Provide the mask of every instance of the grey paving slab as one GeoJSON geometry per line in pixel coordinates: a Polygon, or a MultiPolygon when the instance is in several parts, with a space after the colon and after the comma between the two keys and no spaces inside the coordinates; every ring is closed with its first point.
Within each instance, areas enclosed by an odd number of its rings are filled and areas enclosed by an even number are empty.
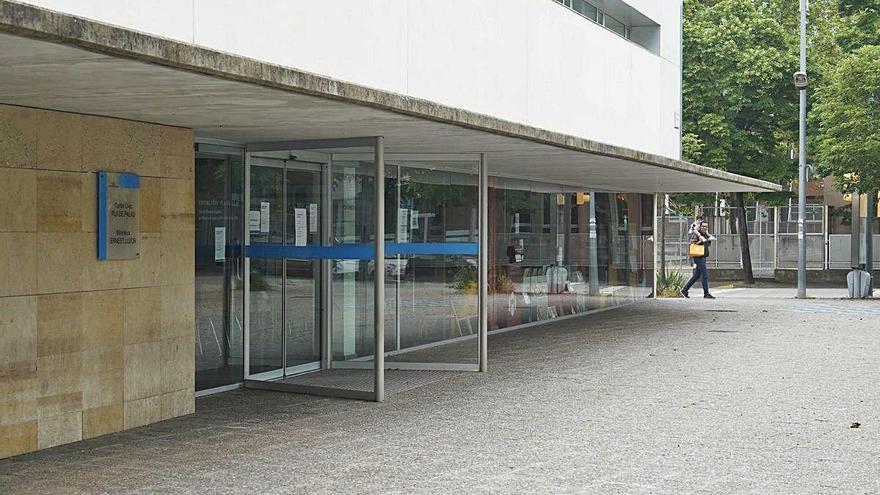
{"type": "Polygon", "coordinates": [[[879,301],[792,300],[786,293],[747,291],[718,291],[719,300],[661,300],[490,337],[490,373],[451,373],[395,395],[383,404],[244,390],[198,399],[196,414],[121,433],[0,461],[0,494],[109,493],[135,494],[512,493],[880,493],[880,334],[879,301]]]}

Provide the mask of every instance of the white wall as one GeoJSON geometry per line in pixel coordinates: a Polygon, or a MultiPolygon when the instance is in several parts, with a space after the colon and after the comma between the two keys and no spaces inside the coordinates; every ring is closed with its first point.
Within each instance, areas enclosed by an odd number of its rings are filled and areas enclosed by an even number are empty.
{"type": "Polygon", "coordinates": [[[543,128],[677,158],[679,154],[679,134],[674,125],[680,97],[680,0],[626,0],[629,4],[662,26],[659,57],[583,18],[551,0],[355,0],[315,1],[263,0],[259,1],[219,0],[30,0],[30,3],[225,51],[466,109],[543,128]]]}

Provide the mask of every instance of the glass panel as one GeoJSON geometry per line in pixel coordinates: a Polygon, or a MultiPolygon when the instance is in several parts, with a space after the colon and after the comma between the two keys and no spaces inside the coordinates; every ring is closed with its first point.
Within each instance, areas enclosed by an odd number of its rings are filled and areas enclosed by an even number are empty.
{"type": "Polygon", "coordinates": [[[320,323],[317,317],[319,306],[318,282],[320,277],[320,263],[315,260],[286,260],[285,295],[286,326],[287,336],[286,342],[287,352],[287,359],[285,365],[288,368],[321,361],[321,348],[320,323]]]}
{"type": "Polygon", "coordinates": [[[557,186],[497,178],[491,178],[489,192],[489,328],[496,329],[586,312],[650,295],[652,283],[649,260],[653,249],[650,238],[653,234],[652,216],[644,217],[643,195],[576,192],[557,186]],[[595,219],[595,236],[590,233],[591,217],[595,219]]]}
{"type": "Polygon", "coordinates": [[[390,350],[404,351],[420,348],[412,352],[404,352],[390,357],[388,361],[407,361],[476,364],[478,357],[477,336],[479,331],[478,254],[450,254],[455,245],[475,244],[478,239],[478,181],[475,163],[458,164],[455,169],[435,162],[430,169],[401,162],[399,166],[401,178],[395,235],[404,253],[389,261],[399,264],[396,296],[399,304],[399,319],[398,340],[390,350]],[[422,244],[432,244],[424,253],[414,254],[405,251],[422,244]],[[469,337],[462,345],[435,345],[469,337]]]}
{"type": "Polygon", "coordinates": [[[256,374],[280,370],[283,365],[282,348],[283,303],[282,298],[282,260],[270,259],[250,259],[250,336],[249,341],[250,351],[249,374],[256,374]]]}
{"type": "Polygon", "coordinates": [[[621,22],[605,14],[604,19],[604,26],[608,29],[622,36],[626,37],[626,30],[625,25],[621,22]]]}
{"type": "MultiPolygon", "coordinates": [[[[255,374],[279,370],[283,367],[283,263],[281,259],[268,259],[252,258],[250,262],[250,329],[249,333],[250,357],[250,374],[255,374]]],[[[251,164],[249,226],[252,245],[283,243],[284,223],[283,185],[284,170],[282,161],[266,161],[263,165],[251,164]]]]}
{"type": "MultiPolygon", "coordinates": [[[[249,217],[250,240],[251,244],[271,243],[282,243],[284,226],[283,219],[283,160],[271,165],[260,165],[252,164],[251,169],[251,186],[249,217]]],[[[263,163],[270,163],[275,162],[267,160],[263,163]]]]}
{"type": "MultiPolygon", "coordinates": [[[[289,368],[319,362],[321,358],[321,337],[319,315],[320,259],[287,259],[285,283],[286,340],[287,356],[285,365],[289,372],[297,372],[289,368]]],[[[321,245],[321,210],[320,206],[321,186],[321,169],[314,164],[285,160],[286,245],[291,246],[321,245]]]]}
{"type": "Polygon", "coordinates": [[[573,0],[572,8],[576,11],[588,18],[595,21],[597,18],[598,9],[594,6],[583,0],[573,0]]]}
{"type": "Polygon", "coordinates": [[[320,169],[316,169],[314,164],[305,164],[290,160],[285,161],[286,203],[286,244],[295,246],[299,244],[310,245],[321,245],[320,203],[321,191],[321,176],[320,169]],[[299,230],[297,224],[298,214],[300,221],[299,230]]]}
{"type": "MultiPolygon", "coordinates": [[[[399,325],[399,281],[404,275],[408,261],[399,256],[386,256],[384,265],[385,269],[385,339],[384,346],[386,353],[399,349],[400,332],[399,325]]],[[[408,225],[403,225],[405,212],[402,217],[399,208],[399,198],[400,194],[398,174],[400,168],[386,162],[385,173],[385,231],[386,251],[390,243],[400,242],[408,238],[407,231],[408,225]]]]}
{"type": "MultiPolygon", "coordinates": [[[[332,350],[332,359],[336,361],[373,357],[373,280],[374,262],[363,259],[348,258],[332,260],[331,269],[333,281],[331,286],[332,322],[331,336],[332,350]]],[[[331,183],[332,205],[332,228],[333,246],[360,246],[371,254],[375,231],[373,215],[374,197],[374,165],[370,162],[354,160],[333,162],[331,183]]]]}
{"type": "Polygon", "coordinates": [[[243,228],[241,210],[243,171],[243,155],[239,148],[206,147],[211,151],[200,151],[196,153],[195,174],[196,228],[195,285],[196,337],[195,354],[195,390],[202,390],[240,382],[243,377],[243,348],[242,344],[243,326],[243,260],[241,250],[243,228]]]}

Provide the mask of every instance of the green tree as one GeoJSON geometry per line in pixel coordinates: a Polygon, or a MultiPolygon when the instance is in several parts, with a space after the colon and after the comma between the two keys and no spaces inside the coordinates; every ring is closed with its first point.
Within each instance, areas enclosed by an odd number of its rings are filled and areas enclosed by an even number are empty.
{"type": "MultiPolygon", "coordinates": [[[[798,66],[792,43],[795,38],[779,21],[782,12],[774,3],[751,0],[728,0],[712,1],[690,0],[685,2],[683,108],[683,137],[685,158],[708,166],[770,181],[781,181],[793,178],[796,173],[796,165],[788,154],[789,145],[797,128],[797,95],[790,82],[791,75],[798,66]]],[[[753,282],[745,216],[745,201],[742,193],[735,193],[730,200],[736,208],[746,282],[753,282]]]]}
{"type": "Polygon", "coordinates": [[[880,2],[873,0],[838,0],[838,12],[845,20],[835,34],[839,45],[847,52],[852,52],[864,46],[873,45],[880,45],[880,2]]]}
{"type": "Polygon", "coordinates": [[[818,91],[813,113],[818,125],[818,137],[814,147],[819,172],[824,175],[833,175],[840,190],[844,192],[862,191],[866,192],[880,190],[880,46],[869,45],[857,49],[839,63],[835,71],[830,74],[828,84],[818,91]]]}

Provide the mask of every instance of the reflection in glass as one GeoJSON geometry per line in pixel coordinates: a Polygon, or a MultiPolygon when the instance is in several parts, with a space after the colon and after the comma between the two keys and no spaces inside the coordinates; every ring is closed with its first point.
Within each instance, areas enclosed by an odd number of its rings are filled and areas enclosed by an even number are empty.
{"type": "Polygon", "coordinates": [[[283,301],[282,296],[282,260],[270,259],[250,259],[250,318],[249,347],[250,365],[249,374],[255,374],[279,370],[283,367],[282,350],[283,301]]]}
{"type": "MultiPolygon", "coordinates": [[[[385,345],[388,351],[401,351],[479,334],[478,288],[478,261],[476,255],[443,254],[450,245],[478,242],[478,193],[476,167],[472,164],[459,164],[455,170],[444,169],[442,163],[434,163],[431,168],[412,166],[402,162],[391,168],[399,169],[400,183],[394,208],[395,214],[391,236],[405,252],[387,260],[386,278],[392,281],[385,300],[396,298],[397,323],[387,328],[394,329],[394,341],[385,345]],[[407,254],[406,249],[428,243],[432,244],[431,254],[407,254]]],[[[475,339],[470,345],[392,356],[390,360],[404,360],[425,362],[476,363],[478,352],[475,339]]]]}
{"type": "Polygon", "coordinates": [[[645,200],[651,206],[651,196],[632,194],[592,193],[564,187],[491,177],[489,192],[489,320],[490,330],[577,314],[646,297],[651,294],[652,278],[650,261],[652,250],[653,216],[645,217],[645,200]],[[595,234],[591,234],[591,219],[596,223],[595,234]],[[589,262],[594,252],[596,263],[589,262]],[[591,287],[591,277],[596,285],[591,287]]]}
{"type": "Polygon", "coordinates": [[[195,232],[195,304],[196,322],[195,347],[195,390],[203,390],[241,382],[243,361],[243,261],[241,249],[243,228],[242,219],[243,156],[240,149],[199,145],[195,162],[195,201],[196,205],[195,232]]]}
{"type": "Polygon", "coordinates": [[[317,285],[320,271],[320,263],[315,260],[286,260],[285,294],[286,330],[286,340],[287,354],[285,367],[292,367],[317,362],[321,359],[320,338],[320,327],[317,318],[319,303],[317,285]]]}
{"type": "MultiPolygon", "coordinates": [[[[318,316],[320,309],[319,289],[320,285],[320,259],[286,259],[285,264],[285,305],[286,357],[285,366],[289,372],[297,372],[289,368],[320,362],[321,357],[321,337],[318,316]]],[[[285,160],[284,178],[285,182],[285,241],[288,246],[321,245],[321,229],[320,219],[321,173],[319,165],[291,160],[285,160]]]]}
{"type": "MultiPolygon", "coordinates": [[[[361,259],[332,259],[331,268],[332,283],[331,287],[332,323],[331,328],[332,360],[343,361],[371,356],[373,352],[373,262],[361,259]]],[[[373,217],[374,179],[374,167],[372,163],[360,161],[340,161],[333,164],[331,182],[332,245],[355,245],[373,243],[375,233],[373,217]]]]}
{"type": "MultiPolygon", "coordinates": [[[[292,374],[327,358],[340,368],[365,368],[374,351],[373,302],[376,269],[385,270],[385,345],[389,362],[476,363],[479,325],[477,256],[470,250],[478,241],[478,194],[476,166],[388,160],[385,181],[385,225],[386,259],[375,262],[372,257],[374,241],[375,183],[372,153],[334,153],[332,158],[316,151],[275,154],[275,165],[266,157],[252,162],[251,201],[247,215],[253,246],[270,243],[287,253],[287,260],[251,260],[251,373],[278,372],[285,365],[292,374]],[[329,342],[322,342],[321,295],[329,296],[329,342]],[[337,248],[332,260],[311,259],[319,246],[337,248]],[[322,269],[330,276],[330,286],[323,285],[322,269]],[[318,226],[312,219],[312,212],[324,221],[318,226]],[[309,250],[288,249],[308,245],[309,250]],[[454,342],[456,346],[435,345],[454,342]]],[[[650,296],[653,224],[651,197],[639,194],[579,191],[571,187],[492,177],[489,190],[489,323],[492,330],[575,315],[650,296]]]]}

